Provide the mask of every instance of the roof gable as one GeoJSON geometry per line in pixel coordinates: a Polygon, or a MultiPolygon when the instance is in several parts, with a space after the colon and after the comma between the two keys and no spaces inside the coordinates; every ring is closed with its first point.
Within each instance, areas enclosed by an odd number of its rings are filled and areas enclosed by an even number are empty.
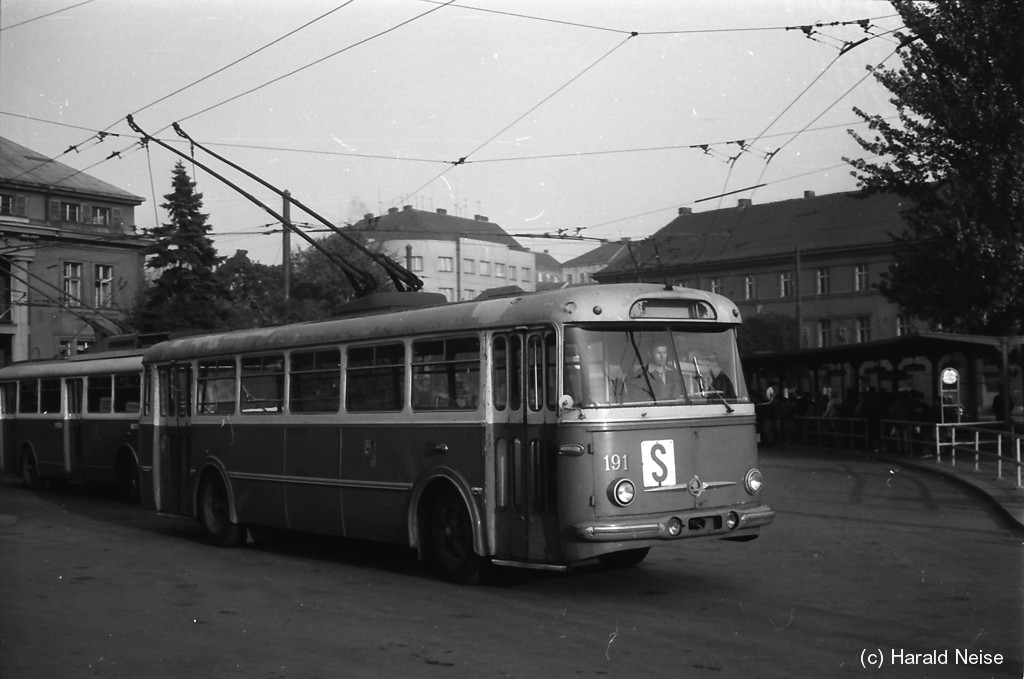
{"type": "MultiPolygon", "coordinates": [[[[737,207],[692,214],[682,214],[635,248],[635,260],[642,262],[659,260],[662,266],[722,262],[750,257],[766,257],[792,253],[797,246],[806,251],[889,244],[892,236],[906,231],[906,225],[900,213],[909,207],[908,201],[893,194],[836,193],[757,205],[742,202],[737,207]]],[[[621,259],[604,271],[610,273],[633,267],[631,262],[621,259]]]]}
{"type": "Polygon", "coordinates": [[[140,205],[144,199],[57,161],[46,157],[30,149],[0,136],[0,182],[4,182],[29,187],[35,187],[49,191],[65,191],[69,193],[103,197],[113,200],[140,205]]]}
{"type": "Polygon", "coordinates": [[[516,250],[526,249],[497,224],[480,215],[473,219],[449,215],[445,211],[429,212],[407,206],[400,210],[394,208],[387,213],[378,216],[368,215],[351,227],[379,240],[400,238],[411,240],[454,240],[459,237],[501,244],[516,250]]]}

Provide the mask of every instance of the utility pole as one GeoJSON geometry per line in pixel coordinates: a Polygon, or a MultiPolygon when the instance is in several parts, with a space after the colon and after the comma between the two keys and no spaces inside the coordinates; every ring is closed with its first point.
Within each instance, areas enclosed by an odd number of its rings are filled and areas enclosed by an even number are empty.
{"type": "Polygon", "coordinates": [[[283,257],[282,267],[283,271],[283,296],[286,303],[290,298],[291,265],[290,260],[290,237],[291,233],[290,222],[290,192],[286,190],[283,193],[283,208],[282,213],[285,223],[283,226],[283,243],[282,245],[283,257]]]}

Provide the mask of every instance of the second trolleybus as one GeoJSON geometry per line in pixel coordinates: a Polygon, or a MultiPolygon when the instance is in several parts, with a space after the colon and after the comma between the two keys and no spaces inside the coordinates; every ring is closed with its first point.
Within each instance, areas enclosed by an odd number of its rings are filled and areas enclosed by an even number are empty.
{"type": "Polygon", "coordinates": [[[638,564],[653,545],[690,538],[752,539],[775,515],[759,498],[763,481],[757,465],[754,406],[747,393],[737,351],[738,308],[724,297],[703,291],[630,284],[591,286],[339,318],[327,321],[175,339],[147,348],[143,357],[149,385],[141,416],[141,479],[144,501],[162,513],[197,518],[212,543],[241,545],[249,528],[271,527],[412,546],[453,580],[472,581],[483,563],[562,569],[594,558],[616,566],[638,564]]]}

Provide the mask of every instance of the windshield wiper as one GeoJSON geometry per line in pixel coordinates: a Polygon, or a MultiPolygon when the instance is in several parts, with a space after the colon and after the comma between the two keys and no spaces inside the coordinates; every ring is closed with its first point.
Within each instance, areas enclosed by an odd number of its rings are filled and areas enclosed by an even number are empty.
{"type": "Polygon", "coordinates": [[[706,382],[700,370],[696,356],[691,357],[698,378],[702,394],[714,393],[726,408],[727,413],[733,413],[734,409],[730,405],[720,390],[715,389],[713,384],[706,382]]]}

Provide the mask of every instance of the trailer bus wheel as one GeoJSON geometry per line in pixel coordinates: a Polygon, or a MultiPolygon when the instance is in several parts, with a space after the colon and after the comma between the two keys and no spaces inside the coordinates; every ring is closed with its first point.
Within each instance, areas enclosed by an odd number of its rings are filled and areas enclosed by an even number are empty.
{"type": "Polygon", "coordinates": [[[446,579],[463,584],[473,584],[479,581],[482,564],[482,559],[473,551],[473,533],[469,512],[460,495],[451,487],[440,490],[434,497],[430,506],[429,541],[431,558],[435,567],[446,579]]]}
{"type": "Polygon", "coordinates": [[[21,475],[24,486],[28,489],[34,491],[38,491],[44,489],[45,483],[39,474],[34,455],[29,452],[24,452],[21,459],[21,475]]]}
{"type": "Polygon", "coordinates": [[[141,504],[141,493],[138,466],[130,453],[126,452],[121,455],[118,461],[116,469],[116,483],[117,489],[122,497],[133,503],[141,504]]]}
{"type": "Polygon", "coordinates": [[[198,501],[198,509],[199,519],[208,540],[212,544],[222,547],[234,547],[244,544],[246,536],[245,527],[231,521],[228,495],[224,483],[217,473],[209,473],[204,478],[201,484],[198,501]]]}

